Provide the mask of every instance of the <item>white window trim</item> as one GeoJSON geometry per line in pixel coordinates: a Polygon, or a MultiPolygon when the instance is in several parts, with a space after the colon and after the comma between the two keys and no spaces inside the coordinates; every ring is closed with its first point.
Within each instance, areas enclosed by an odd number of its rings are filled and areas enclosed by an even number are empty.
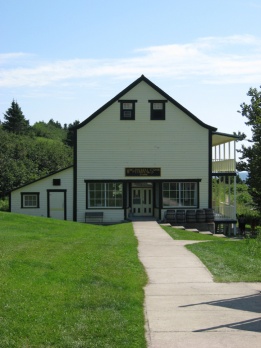
{"type": "MultiPolygon", "coordinates": [[[[40,204],[39,203],[39,193],[37,192],[22,192],[21,195],[21,207],[24,208],[39,208],[40,204]],[[35,204],[28,204],[28,202],[27,198],[30,197],[30,196],[35,198],[35,204]]],[[[29,199],[29,201],[31,200],[33,199],[29,199]]]]}

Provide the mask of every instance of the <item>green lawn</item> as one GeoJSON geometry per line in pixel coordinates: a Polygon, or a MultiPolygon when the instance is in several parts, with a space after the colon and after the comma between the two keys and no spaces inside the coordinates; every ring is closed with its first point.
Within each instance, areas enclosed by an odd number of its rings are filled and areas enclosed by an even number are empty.
{"type": "Polygon", "coordinates": [[[261,235],[254,239],[234,240],[233,239],[202,235],[197,233],[180,230],[165,226],[163,227],[173,239],[182,240],[207,240],[213,242],[191,244],[185,247],[191,251],[205,264],[212,274],[216,282],[261,282],[261,235]]]}
{"type": "Polygon", "coordinates": [[[131,223],[108,226],[98,226],[26,216],[0,212],[0,272],[1,276],[0,289],[0,347],[38,348],[43,347],[60,347],[64,348],[83,347],[114,347],[145,347],[143,303],[144,299],[143,288],[147,281],[146,275],[137,255],[137,242],[134,236],[131,223]]]}
{"type": "Polygon", "coordinates": [[[173,239],[178,240],[213,240],[220,240],[220,237],[216,237],[212,235],[205,235],[194,232],[178,229],[166,226],[162,226],[163,228],[173,239]]]}

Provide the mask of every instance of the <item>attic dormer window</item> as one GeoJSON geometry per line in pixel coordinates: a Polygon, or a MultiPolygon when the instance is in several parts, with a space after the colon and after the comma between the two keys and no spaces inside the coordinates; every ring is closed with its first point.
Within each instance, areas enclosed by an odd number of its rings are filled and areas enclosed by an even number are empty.
{"type": "Polygon", "coordinates": [[[151,105],[151,120],[165,120],[165,103],[168,101],[164,100],[157,100],[159,101],[153,100],[149,100],[149,101],[151,105]]]}
{"type": "Polygon", "coordinates": [[[121,105],[120,118],[122,120],[135,120],[135,103],[138,101],[136,100],[121,100],[119,101],[121,105]]]}

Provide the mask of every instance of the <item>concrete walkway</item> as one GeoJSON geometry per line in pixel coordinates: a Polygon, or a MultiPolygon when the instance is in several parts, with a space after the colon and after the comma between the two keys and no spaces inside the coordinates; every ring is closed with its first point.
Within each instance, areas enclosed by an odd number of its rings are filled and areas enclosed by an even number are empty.
{"type": "Polygon", "coordinates": [[[145,289],[145,310],[147,322],[146,326],[148,347],[153,348],[247,348],[261,348],[261,283],[214,283],[209,272],[196,256],[183,247],[191,241],[175,241],[154,221],[133,221],[133,227],[139,243],[139,257],[145,268],[149,278],[149,282],[145,289]]]}

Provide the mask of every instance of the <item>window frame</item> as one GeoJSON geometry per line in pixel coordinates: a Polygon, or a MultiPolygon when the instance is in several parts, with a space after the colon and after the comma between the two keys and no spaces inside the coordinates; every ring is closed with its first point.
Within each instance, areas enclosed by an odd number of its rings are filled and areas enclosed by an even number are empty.
{"type": "Polygon", "coordinates": [[[136,100],[121,100],[117,101],[120,103],[120,120],[123,120],[127,121],[131,120],[135,120],[135,103],[138,101],[136,100]],[[130,112],[131,114],[131,116],[129,117],[125,117],[124,114],[126,112],[130,112]],[[126,105],[124,109],[124,104],[131,104],[132,106],[131,108],[127,108],[126,105]]]}
{"type": "Polygon", "coordinates": [[[123,209],[124,186],[122,181],[86,181],[86,209],[123,209]],[[110,185],[121,185],[121,192],[120,190],[121,195],[119,198],[110,196],[115,189],[111,189],[110,185]],[[92,204],[90,200],[100,200],[102,204],[96,205],[92,204]],[[100,185],[100,190],[98,189],[91,189],[91,185],[100,185]],[[113,200],[116,204],[112,205],[108,204],[109,200],[113,200]],[[100,197],[96,197],[98,192],[100,192],[100,197]],[[117,204],[117,200],[120,200],[120,204],[117,204]],[[93,193],[92,198],[91,195],[92,191],[93,193]]]}
{"type": "Polygon", "coordinates": [[[166,109],[165,105],[167,102],[167,100],[151,100],[147,101],[150,103],[150,120],[155,121],[159,120],[159,121],[167,119],[166,118],[166,109]],[[154,109],[154,104],[162,104],[162,109],[154,109]]]}
{"type": "Polygon", "coordinates": [[[200,182],[191,180],[189,181],[176,181],[174,182],[170,181],[166,181],[162,182],[162,207],[165,209],[178,209],[182,208],[187,209],[185,208],[192,209],[192,208],[197,209],[199,206],[199,183],[200,182]],[[185,195],[186,191],[185,192],[186,185],[190,185],[193,184],[195,189],[191,190],[191,189],[186,192],[190,195],[186,199],[185,195]],[[177,204],[175,205],[168,205],[164,204],[164,199],[167,200],[175,199],[177,204]],[[185,204],[186,200],[194,200],[194,204],[191,205],[185,204]],[[171,190],[170,187],[171,184],[179,186],[177,187],[179,188],[175,190],[171,190]],[[168,184],[169,185],[169,189],[164,189],[164,184],[168,184]],[[171,197],[171,192],[177,192],[176,196],[171,197]],[[165,195],[165,192],[169,192],[169,196],[165,195]],[[194,197],[192,197],[191,192],[195,192],[193,194],[194,197]]]}
{"type": "Polygon", "coordinates": [[[21,208],[26,209],[36,209],[40,208],[40,193],[38,192],[22,192],[21,195],[21,208]],[[36,198],[36,203],[37,204],[31,205],[26,204],[26,198],[29,196],[35,196],[36,198]]]}
{"type": "Polygon", "coordinates": [[[53,186],[61,186],[61,179],[56,178],[54,179],[53,180],[53,186]]]}

